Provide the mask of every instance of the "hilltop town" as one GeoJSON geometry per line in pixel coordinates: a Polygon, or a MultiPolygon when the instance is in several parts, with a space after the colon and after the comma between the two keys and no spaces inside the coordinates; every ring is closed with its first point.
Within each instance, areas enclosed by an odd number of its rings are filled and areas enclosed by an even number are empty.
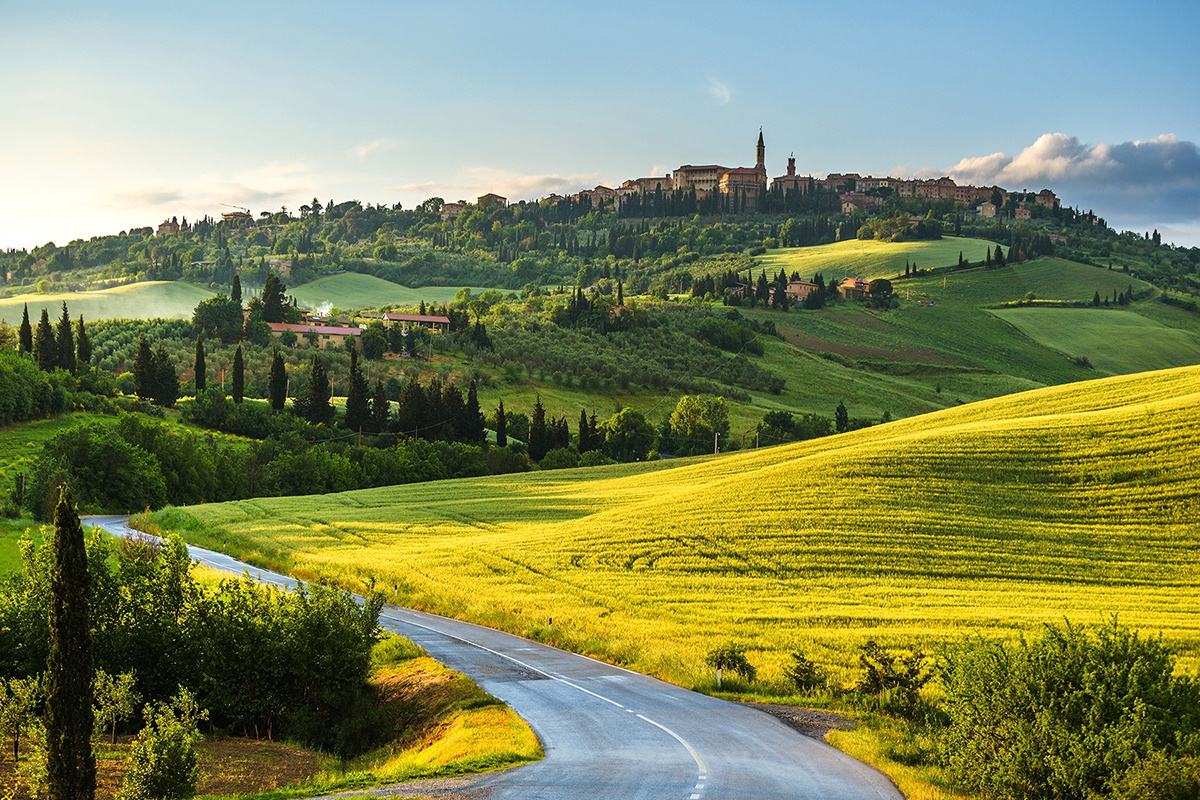
{"type": "MultiPolygon", "coordinates": [[[[640,202],[648,195],[677,195],[696,208],[725,213],[751,213],[790,209],[796,198],[820,191],[835,193],[840,197],[842,213],[867,212],[880,206],[890,192],[904,198],[949,199],[966,206],[973,206],[980,216],[992,218],[1004,213],[1012,219],[1030,219],[1032,203],[1053,209],[1060,206],[1060,199],[1049,189],[1011,192],[1004,187],[963,185],[946,176],[928,179],[864,176],[857,173],[829,173],[824,178],[797,174],[795,155],[789,156],[785,174],[768,178],[764,137],[760,129],[756,147],[756,158],[754,167],[730,167],[714,164],[680,166],[669,175],[634,178],[624,181],[617,189],[601,185],[569,195],[571,201],[589,204],[593,210],[620,210],[631,202],[640,202]]],[[[468,205],[463,202],[449,202],[442,205],[442,220],[455,219],[468,205]]],[[[491,192],[476,199],[479,207],[505,205],[508,199],[491,192]]],[[[567,198],[552,193],[544,201],[556,202],[567,198]]]]}

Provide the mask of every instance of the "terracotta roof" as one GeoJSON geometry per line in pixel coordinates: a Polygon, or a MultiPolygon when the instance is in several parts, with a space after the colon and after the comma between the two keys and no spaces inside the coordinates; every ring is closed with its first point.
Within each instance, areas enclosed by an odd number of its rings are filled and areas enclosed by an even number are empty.
{"type": "Polygon", "coordinates": [[[448,325],[450,321],[447,317],[443,316],[413,315],[409,314],[387,313],[383,317],[390,321],[437,323],[448,325]]]}
{"type": "Polygon", "coordinates": [[[315,333],[323,335],[348,335],[357,336],[361,335],[361,329],[356,327],[327,326],[323,325],[305,324],[271,323],[267,323],[271,330],[277,332],[291,331],[300,334],[315,333]]]}

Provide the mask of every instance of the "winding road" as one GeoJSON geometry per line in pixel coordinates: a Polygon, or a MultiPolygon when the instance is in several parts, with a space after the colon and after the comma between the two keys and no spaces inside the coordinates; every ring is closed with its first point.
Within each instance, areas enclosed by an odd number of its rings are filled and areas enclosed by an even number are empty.
{"type": "MultiPolygon", "coordinates": [[[[903,800],[903,796],[885,775],[820,741],[802,735],[770,715],[753,708],[700,694],[615,666],[481,626],[389,605],[381,613],[381,626],[417,642],[435,659],[470,677],[486,691],[505,702],[532,726],[543,744],[545,760],[494,774],[477,784],[489,788],[488,798],[534,800],[638,800],[720,800],[724,798],[801,798],[805,800],[903,800]]],[[[224,554],[189,546],[193,560],[220,570],[248,574],[256,581],[293,588],[295,579],[245,564],[224,554]]],[[[124,517],[90,517],[83,521],[120,537],[130,533],[124,517]]]]}

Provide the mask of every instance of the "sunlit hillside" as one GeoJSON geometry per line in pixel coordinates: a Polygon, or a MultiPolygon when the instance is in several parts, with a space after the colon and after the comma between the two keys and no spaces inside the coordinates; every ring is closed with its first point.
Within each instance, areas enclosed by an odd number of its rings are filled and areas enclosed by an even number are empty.
{"type": "Polygon", "coordinates": [[[777,274],[782,267],[790,275],[797,270],[806,281],[819,272],[828,280],[845,277],[892,278],[903,274],[906,262],[922,269],[956,266],[960,252],[964,259],[976,263],[982,262],[993,243],[978,239],[948,237],[934,241],[912,241],[891,243],[873,240],[850,240],[824,245],[771,250],[759,260],[769,274],[777,274]]]}
{"type": "MultiPolygon", "coordinates": [[[[434,286],[414,289],[369,275],[351,272],[319,278],[288,291],[301,307],[312,309],[328,303],[342,309],[377,308],[386,305],[417,305],[422,301],[443,303],[453,300],[461,286],[434,286]]],[[[474,288],[475,293],[487,290],[482,288],[474,288]]]]}
{"type": "Polygon", "coordinates": [[[747,643],[769,678],[788,649],[801,647],[823,662],[851,669],[854,646],[871,637],[889,644],[936,642],[975,631],[1009,636],[1052,620],[1096,621],[1118,613],[1123,622],[1163,635],[1185,652],[1184,664],[1196,667],[1200,641],[1200,367],[1070,384],[986,401],[823,440],[672,465],[659,463],[453,481],[302,498],[262,499],[163,512],[193,540],[285,566],[301,575],[334,578],[362,586],[370,578],[399,601],[538,636],[687,682],[701,679],[703,652],[727,638],[747,643]]]}
{"type": "Polygon", "coordinates": [[[191,318],[196,305],[211,297],[213,293],[188,283],[169,281],[148,281],[96,291],[48,294],[27,294],[0,300],[0,317],[13,325],[20,324],[24,305],[28,304],[31,323],[36,324],[44,307],[53,321],[59,318],[65,300],[73,319],[81,315],[87,320],[116,319],[191,318]]]}

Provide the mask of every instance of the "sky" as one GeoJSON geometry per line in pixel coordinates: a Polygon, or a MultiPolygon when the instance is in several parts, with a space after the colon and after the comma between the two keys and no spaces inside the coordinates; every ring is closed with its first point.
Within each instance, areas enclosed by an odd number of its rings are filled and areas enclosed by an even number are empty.
{"type": "Polygon", "coordinates": [[[955,180],[1033,190],[1052,188],[1067,205],[1095,211],[1119,229],[1159,230],[1167,241],[1200,247],[1200,71],[1195,61],[1200,5],[1194,2],[810,2],[539,2],[173,3],[0,1],[0,248],[25,248],[153,225],[171,216],[192,219],[244,206],[255,212],[297,208],[311,199],[413,205],[432,195],[458,201],[493,190],[515,201],[667,172],[682,164],[752,165],[759,128],[765,133],[768,174],[781,176],[792,153],[802,174],[951,175],[955,180]]]}

